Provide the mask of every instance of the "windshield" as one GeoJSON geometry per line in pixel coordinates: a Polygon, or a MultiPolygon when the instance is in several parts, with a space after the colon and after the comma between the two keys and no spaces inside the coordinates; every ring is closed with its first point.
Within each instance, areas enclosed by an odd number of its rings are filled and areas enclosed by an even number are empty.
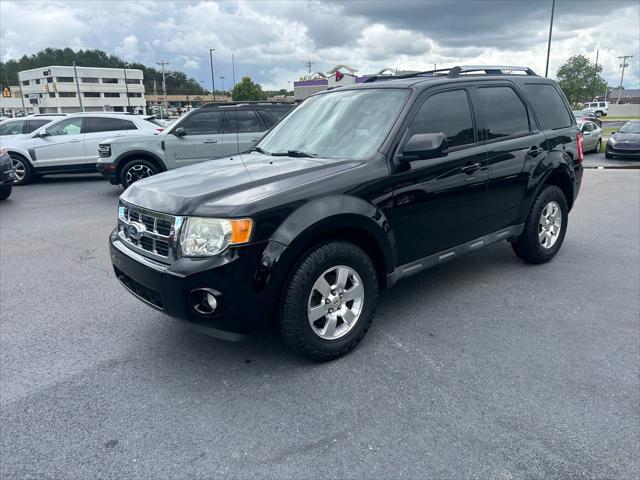
{"type": "Polygon", "coordinates": [[[364,89],[337,91],[309,98],[286,117],[260,142],[259,148],[266,153],[275,154],[284,154],[291,152],[312,156],[331,158],[364,159],[374,154],[380,147],[403,104],[408,94],[408,90],[396,89],[364,89]]]}
{"type": "Polygon", "coordinates": [[[620,133],[633,134],[640,134],[640,121],[628,121],[619,131],[620,133]]]}

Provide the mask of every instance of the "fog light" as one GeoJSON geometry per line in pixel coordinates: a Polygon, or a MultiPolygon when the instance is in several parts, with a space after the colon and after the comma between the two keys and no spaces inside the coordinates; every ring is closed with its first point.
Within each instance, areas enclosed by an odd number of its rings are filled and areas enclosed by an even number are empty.
{"type": "Polygon", "coordinates": [[[217,307],[217,301],[215,297],[212,293],[207,292],[205,296],[204,301],[210,309],[212,313],[217,307]]]}
{"type": "Polygon", "coordinates": [[[192,309],[196,312],[202,315],[211,315],[215,313],[219,306],[219,299],[220,293],[212,289],[206,288],[197,288],[199,289],[192,290],[190,294],[192,309]]]}

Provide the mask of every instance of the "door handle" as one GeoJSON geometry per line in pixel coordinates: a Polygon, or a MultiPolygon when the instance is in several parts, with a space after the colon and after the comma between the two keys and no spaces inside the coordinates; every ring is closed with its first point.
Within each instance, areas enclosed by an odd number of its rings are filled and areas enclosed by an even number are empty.
{"type": "Polygon", "coordinates": [[[468,163],[462,167],[461,171],[467,174],[470,174],[477,170],[481,168],[481,163],[468,163]]]}
{"type": "Polygon", "coordinates": [[[206,139],[208,140],[204,140],[203,143],[208,144],[214,144],[219,142],[216,140],[210,139],[206,139]]]}
{"type": "Polygon", "coordinates": [[[80,139],[74,139],[69,142],[71,143],[77,143],[81,141],[80,139]]]}
{"type": "Polygon", "coordinates": [[[262,137],[257,137],[259,138],[255,138],[251,139],[252,142],[256,142],[260,140],[262,137]]]}
{"type": "Polygon", "coordinates": [[[539,147],[532,146],[528,151],[528,154],[533,157],[534,157],[544,152],[544,149],[539,147]]]}

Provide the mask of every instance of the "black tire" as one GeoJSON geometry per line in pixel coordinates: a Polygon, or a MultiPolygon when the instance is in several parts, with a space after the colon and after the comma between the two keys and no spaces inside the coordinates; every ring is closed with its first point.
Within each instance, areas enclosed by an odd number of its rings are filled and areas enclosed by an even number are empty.
{"type": "Polygon", "coordinates": [[[513,250],[517,256],[528,263],[537,264],[545,263],[551,260],[558,252],[563,242],[566,232],[568,221],[568,207],[567,200],[562,190],[558,187],[553,185],[549,185],[541,191],[535,200],[532,206],[525,224],[524,230],[516,242],[512,243],[513,250]],[[560,206],[561,222],[557,239],[549,248],[545,248],[541,243],[539,236],[541,227],[540,222],[541,216],[545,208],[551,202],[555,202],[560,206]]]}
{"type": "Polygon", "coordinates": [[[595,153],[599,153],[601,151],[602,147],[602,141],[603,140],[599,139],[593,151],[595,153]]]}
{"type": "Polygon", "coordinates": [[[29,161],[19,155],[13,154],[9,154],[12,162],[12,166],[16,174],[16,180],[15,185],[24,185],[30,182],[34,177],[34,172],[32,167],[29,161]],[[18,178],[18,171],[19,171],[22,178],[18,178]]]}
{"type": "Polygon", "coordinates": [[[133,183],[136,181],[159,173],[158,167],[153,163],[144,159],[133,159],[126,162],[121,169],[119,177],[120,184],[126,189],[133,183]]]}
{"type": "Polygon", "coordinates": [[[598,118],[604,115],[604,112],[603,111],[599,111],[599,110],[595,112],[595,114],[598,118]]]}
{"type": "MultiPolygon", "coordinates": [[[[376,271],[372,262],[368,255],[354,244],[344,241],[331,241],[313,248],[306,254],[293,270],[284,289],[280,314],[280,331],[285,344],[299,354],[315,361],[329,361],[345,355],[359,343],[368,330],[374,317],[377,304],[378,288],[376,271]],[[325,339],[315,332],[310,323],[307,310],[314,291],[314,285],[326,271],[339,266],[345,266],[357,273],[362,283],[364,294],[360,314],[350,330],[347,323],[340,319],[341,327],[347,329],[345,335],[335,339],[325,339]]],[[[345,308],[350,302],[353,309],[354,302],[345,301],[345,308]]],[[[317,321],[327,321],[324,316],[317,321]]]]}
{"type": "Polygon", "coordinates": [[[608,159],[612,159],[614,158],[613,154],[611,154],[608,148],[605,148],[605,158],[608,159]]]}
{"type": "Polygon", "coordinates": [[[0,187],[0,200],[4,200],[8,198],[10,195],[12,191],[12,186],[10,185],[8,186],[4,186],[0,187]]]}

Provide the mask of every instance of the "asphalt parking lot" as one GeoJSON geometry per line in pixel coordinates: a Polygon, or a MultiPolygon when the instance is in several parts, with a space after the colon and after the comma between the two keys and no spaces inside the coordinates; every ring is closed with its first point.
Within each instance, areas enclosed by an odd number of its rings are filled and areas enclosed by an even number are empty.
{"type": "Polygon", "coordinates": [[[584,166],[587,168],[620,168],[625,169],[640,168],[640,160],[632,157],[616,157],[612,159],[606,159],[604,152],[599,152],[597,153],[587,153],[584,157],[584,166]]]}
{"type": "Polygon", "coordinates": [[[506,242],[403,281],[383,297],[372,328],[356,352],[329,364],[311,364],[288,353],[274,335],[264,334],[237,344],[208,338],[146,307],[125,292],[111,273],[106,238],[115,221],[118,189],[95,177],[53,178],[15,189],[11,199],[0,204],[0,372],[1,478],[8,478],[347,478],[638,478],[640,474],[639,364],[640,330],[640,170],[587,170],[562,251],[551,264],[533,267],[519,262],[506,242]]]}

